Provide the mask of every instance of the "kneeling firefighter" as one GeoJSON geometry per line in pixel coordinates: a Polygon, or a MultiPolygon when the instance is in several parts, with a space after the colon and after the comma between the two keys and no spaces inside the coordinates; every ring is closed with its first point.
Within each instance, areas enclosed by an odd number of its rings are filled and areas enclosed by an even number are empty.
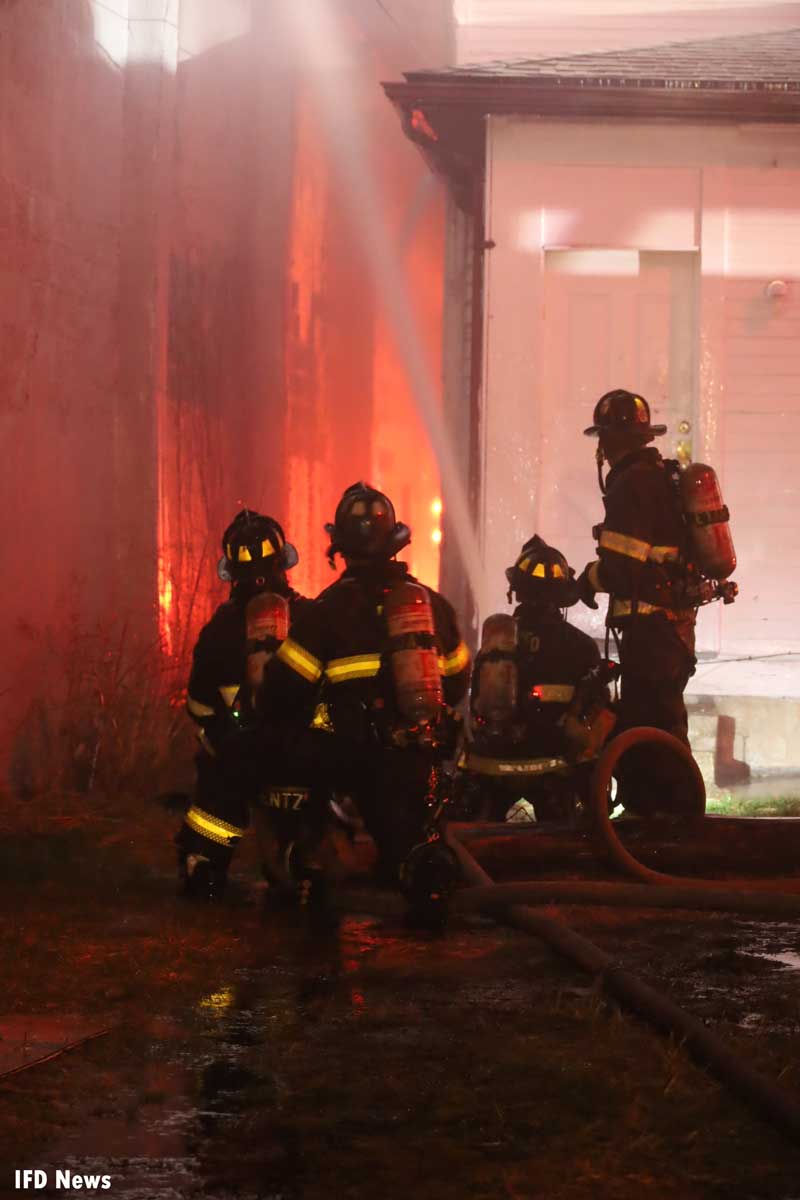
{"type": "Polygon", "coordinates": [[[214,899],[223,892],[232,855],[248,825],[252,785],[244,762],[253,731],[252,695],[266,659],[275,652],[288,631],[289,623],[310,603],[290,588],[286,572],[299,561],[295,547],[286,541],[283,530],[275,519],[243,508],[224,532],[218,575],[231,585],[230,595],[200,632],[194,651],[187,698],[188,713],[198,727],[197,779],[194,800],[175,839],[179,855],[179,877],[185,894],[195,898],[214,899]]]}
{"type": "Polygon", "coordinates": [[[493,614],[484,623],[481,648],[475,660],[471,690],[471,744],[463,762],[467,772],[479,781],[485,816],[502,821],[515,801],[525,798],[533,807],[537,820],[571,817],[581,778],[573,764],[592,758],[614,723],[608,708],[607,675],[594,639],[567,622],[564,611],[579,601],[577,584],[564,556],[536,534],[524,544],[514,564],[506,570],[509,602],[514,596],[518,602],[513,614],[493,614]]]}
{"type": "MultiPolygon", "coordinates": [[[[610,593],[606,622],[618,642],[621,673],[618,733],[641,724],[665,730],[688,746],[688,716],[682,693],[695,669],[695,626],[698,606],[719,598],[730,604],[738,589],[728,578],[737,564],[728,524],[729,517],[711,467],[692,463],[683,469],[677,461],[664,459],[649,443],[666,432],[666,425],[652,425],[649,406],[642,397],[620,388],[602,395],[595,408],[593,422],[583,433],[598,438],[597,462],[600,487],[604,495],[605,519],[594,531],[598,541],[598,560],[588,564],[578,581],[582,599],[596,609],[596,592],[610,593]],[[604,483],[602,473],[604,461],[611,467],[604,483]]],[[[647,813],[655,810],[680,811],[687,802],[685,781],[668,752],[649,749],[630,752],[619,766],[620,800],[629,811],[647,813]]]]}
{"type": "Polygon", "coordinates": [[[332,567],[337,553],[343,556],[347,569],[291,627],[289,635],[265,671],[262,702],[268,720],[293,717],[295,739],[301,735],[309,757],[335,788],[351,795],[377,848],[379,876],[401,888],[410,902],[410,923],[434,927],[444,922],[448,891],[458,876],[453,854],[443,846],[436,823],[431,782],[437,759],[447,754],[452,720],[447,710],[466,694],[470,655],[460,636],[454,611],[448,601],[431,588],[423,587],[394,556],[411,542],[410,529],[397,521],[390,498],[361,481],[346,490],[326,531],[331,538],[328,554],[332,567]],[[333,733],[302,732],[320,694],[325,701],[333,733]]]}

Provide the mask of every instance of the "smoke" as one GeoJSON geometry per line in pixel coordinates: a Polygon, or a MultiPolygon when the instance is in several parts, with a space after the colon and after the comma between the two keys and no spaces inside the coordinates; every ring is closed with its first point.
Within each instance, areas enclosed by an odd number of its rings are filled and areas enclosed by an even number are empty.
{"type": "Polygon", "coordinates": [[[380,189],[369,150],[368,138],[353,82],[356,74],[351,60],[350,40],[345,36],[329,0],[289,1],[284,12],[296,59],[305,74],[320,125],[341,178],[342,189],[351,222],[357,233],[377,301],[382,305],[406,371],[415,404],[437,459],[451,524],[479,611],[486,611],[487,590],[483,562],[453,446],[442,415],[439,392],[428,361],[402,265],[402,246],[396,245],[386,220],[380,189]]]}

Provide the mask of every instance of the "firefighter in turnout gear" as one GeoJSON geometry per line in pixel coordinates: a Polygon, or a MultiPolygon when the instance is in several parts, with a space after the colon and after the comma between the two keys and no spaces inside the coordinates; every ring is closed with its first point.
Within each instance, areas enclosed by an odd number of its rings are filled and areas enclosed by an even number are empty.
{"type": "Polygon", "coordinates": [[[525,543],[512,567],[507,568],[508,598],[519,601],[513,615],[496,614],[485,621],[481,649],[476,659],[471,686],[472,741],[463,766],[479,780],[484,814],[493,820],[503,820],[511,806],[521,798],[532,804],[537,820],[570,818],[582,780],[581,772],[546,769],[550,760],[565,760],[571,764],[587,759],[587,749],[596,750],[609,729],[608,692],[597,645],[592,638],[567,622],[563,611],[579,600],[574,574],[563,555],[536,535],[525,543]]]}
{"type": "Polygon", "coordinates": [[[202,630],[194,649],[187,699],[188,713],[198,727],[197,777],[195,795],[176,838],[179,856],[179,874],[184,893],[197,899],[214,899],[223,892],[230,860],[248,825],[251,791],[245,770],[239,770],[253,722],[250,676],[279,645],[292,619],[309,603],[290,588],[286,572],[298,562],[298,555],[276,520],[243,508],[225,531],[222,540],[223,555],[217,567],[220,578],[231,585],[230,598],[220,606],[202,630]]]}
{"type": "MultiPolygon", "coordinates": [[[[692,594],[686,523],[681,505],[678,463],[663,459],[650,442],[667,431],[665,425],[652,425],[649,404],[636,394],[620,389],[605,394],[595,406],[593,424],[583,432],[598,439],[597,461],[600,486],[604,494],[605,520],[595,531],[598,542],[598,559],[587,566],[578,581],[583,601],[596,608],[595,593],[609,593],[607,624],[618,640],[621,675],[618,733],[634,726],[650,726],[667,731],[688,746],[688,721],[683,692],[695,668],[695,629],[697,598],[692,594]],[[601,469],[605,460],[611,467],[604,484],[601,469]]],[[[684,787],[668,752],[649,749],[629,752],[621,764],[618,776],[621,802],[629,811],[646,814],[656,810],[680,812],[684,787]]]]}
{"type": "Polygon", "coordinates": [[[410,529],[397,521],[390,498],[363,482],[346,489],[338,505],[333,523],[325,526],[331,540],[328,555],[332,566],[337,553],[345,559],[346,570],[293,624],[288,637],[266,669],[261,703],[269,721],[292,717],[294,742],[301,735],[308,757],[338,790],[351,795],[377,848],[379,878],[402,889],[409,901],[409,922],[436,928],[445,921],[447,894],[458,876],[454,855],[444,847],[435,819],[433,779],[438,759],[447,752],[448,707],[458,703],[467,690],[469,659],[451,604],[434,590],[420,585],[395,556],[411,542],[410,529]],[[333,732],[303,731],[314,706],[322,698],[326,705],[333,732]]]}

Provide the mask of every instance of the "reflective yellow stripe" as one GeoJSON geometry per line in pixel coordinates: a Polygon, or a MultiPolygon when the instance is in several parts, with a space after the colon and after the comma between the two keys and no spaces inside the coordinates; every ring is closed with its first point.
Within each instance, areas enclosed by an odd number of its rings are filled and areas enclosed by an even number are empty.
{"type": "MultiPolygon", "coordinates": [[[[637,613],[643,615],[662,613],[670,620],[677,621],[693,618],[695,614],[695,609],[681,610],[675,610],[645,602],[639,601],[637,605],[637,613]]],[[[612,617],[632,615],[632,602],[628,600],[615,600],[612,606],[612,617]]]]}
{"type": "Polygon", "coordinates": [[[543,702],[548,703],[554,702],[559,703],[568,703],[574,698],[575,688],[571,685],[547,684],[536,684],[532,689],[532,694],[537,698],[543,702]]]}
{"type": "Polygon", "coordinates": [[[238,562],[251,562],[252,558],[249,549],[245,546],[239,546],[237,557],[238,562]]]}
{"type": "Polygon", "coordinates": [[[206,705],[196,700],[190,695],[187,698],[187,709],[193,716],[200,717],[214,716],[214,708],[206,705]]]}
{"type": "Polygon", "coordinates": [[[231,825],[217,817],[207,813],[193,805],[186,814],[185,821],[188,826],[208,839],[220,845],[231,846],[244,835],[245,830],[231,825]]]}
{"type": "Polygon", "coordinates": [[[651,546],[648,556],[648,560],[657,563],[673,562],[678,560],[680,553],[679,547],[675,546],[651,546]]]}
{"type": "Polygon", "coordinates": [[[220,686],[218,689],[225,703],[229,707],[231,707],[239,691],[239,685],[228,685],[226,686],[220,686]]]}
{"type": "Polygon", "coordinates": [[[570,769],[564,758],[542,758],[522,760],[504,760],[491,758],[468,752],[463,765],[467,771],[483,775],[507,777],[534,776],[550,773],[564,773],[570,769]]]}
{"type": "Polygon", "coordinates": [[[379,654],[371,653],[340,658],[332,660],[326,665],[326,674],[331,683],[339,683],[356,679],[372,677],[378,674],[381,666],[381,658],[379,654]]]}
{"type": "Polygon", "coordinates": [[[272,543],[267,539],[262,540],[262,558],[266,558],[275,553],[272,543]]]}
{"type": "Polygon", "coordinates": [[[308,651],[290,638],[286,638],[282,643],[277,652],[277,657],[311,683],[319,680],[323,670],[321,662],[308,651]]]}
{"type": "Polygon", "coordinates": [[[600,547],[643,562],[647,560],[651,548],[650,544],[642,540],[608,530],[603,530],[599,543],[600,547]]]}
{"type": "Polygon", "coordinates": [[[463,640],[452,652],[444,656],[439,657],[438,662],[440,673],[445,676],[455,675],[463,670],[469,665],[470,659],[469,651],[463,640]]]}

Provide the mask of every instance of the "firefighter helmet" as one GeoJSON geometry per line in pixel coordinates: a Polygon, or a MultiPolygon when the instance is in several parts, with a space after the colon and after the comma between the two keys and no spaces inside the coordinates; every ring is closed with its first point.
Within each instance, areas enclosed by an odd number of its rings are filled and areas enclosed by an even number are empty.
{"type": "Polygon", "coordinates": [[[407,525],[397,522],[393,504],[387,496],[361,481],[348,488],[341,497],[335,513],[334,522],[325,524],[325,529],[331,540],[327,553],[332,563],[337,552],[346,557],[363,558],[391,558],[411,542],[411,532],[407,525]]]}
{"type": "Polygon", "coordinates": [[[563,555],[556,549],[550,546],[539,535],[534,535],[523,547],[514,565],[505,571],[509,586],[509,599],[513,592],[521,602],[538,605],[551,604],[560,608],[571,607],[579,598],[574,577],[575,573],[563,555]]]}
{"type": "Polygon", "coordinates": [[[624,389],[617,389],[605,393],[596,404],[593,415],[593,424],[584,430],[586,436],[597,436],[606,431],[636,430],[648,435],[659,436],[668,432],[665,425],[652,425],[649,405],[645,399],[624,389]]]}
{"type": "Polygon", "coordinates": [[[218,573],[221,579],[236,583],[249,579],[256,579],[260,576],[269,577],[292,568],[298,561],[298,553],[294,546],[286,541],[282,527],[276,520],[248,509],[242,509],[227,528],[222,537],[223,556],[218,562],[218,573]]]}

